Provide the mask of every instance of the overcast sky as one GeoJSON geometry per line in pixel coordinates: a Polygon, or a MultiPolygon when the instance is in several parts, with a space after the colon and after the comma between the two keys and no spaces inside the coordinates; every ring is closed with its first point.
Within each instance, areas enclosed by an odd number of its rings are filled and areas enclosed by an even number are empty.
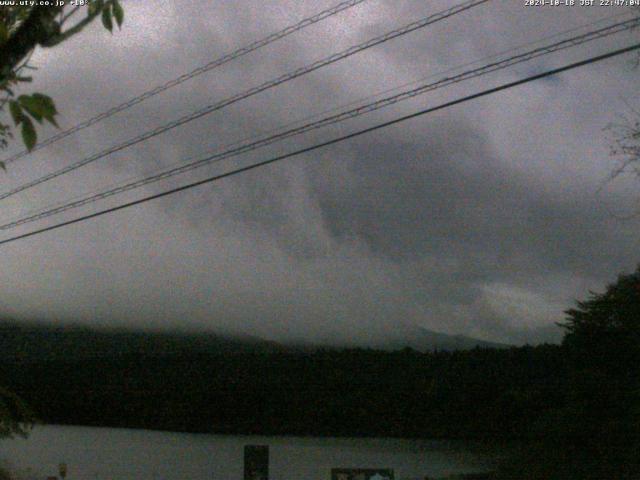
{"type": "MultiPolygon", "coordinates": [[[[563,311],[592,290],[600,291],[620,273],[632,271],[640,260],[640,217],[620,220],[640,207],[640,181],[626,177],[599,188],[617,163],[609,154],[611,135],[604,128],[638,107],[636,83],[640,77],[630,54],[476,100],[276,164],[103,217],[0,247],[0,314],[6,318],[142,328],[177,328],[249,333],[276,340],[340,340],[365,343],[411,325],[501,342],[532,343],[560,338],[553,322],[563,320],[563,311]]],[[[511,49],[571,29],[630,11],[600,7],[524,7],[524,0],[494,0],[487,4],[369,50],[132,147],[2,202],[2,221],[217,150],[233,142],[426,77],[439,79],[444,71],[511,49]]],[[[123,1],[127,17],[121,31],[110,34],[97,23],[61,46],[34,54],[35,82],[23,91],[43,91],[55,98],[64,129],[252,41],[335,4],[337,0],[123,1]]],[[[192,111],[399,26],[453,5],[455,1],[369,0],[363,4],[199,77],[10,165],[0,182],[2,192],[192,111]]],[[[372,114],[37,223],[4,233],[4,238],[315,143],[486,88],[630,44],[640,38],[636,30],[548,56],[485,77],[433,92],[372,114]]],[[[47,127],[40,138],[57,132],[47,127]]],[[[17,141],[5,156],[19,149],[17,141]]]]}

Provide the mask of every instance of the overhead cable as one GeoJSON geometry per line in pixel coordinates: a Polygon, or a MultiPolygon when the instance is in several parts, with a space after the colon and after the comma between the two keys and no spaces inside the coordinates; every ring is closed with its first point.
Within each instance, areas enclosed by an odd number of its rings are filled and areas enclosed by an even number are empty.
{"type": "Polygon", "coordinates": [[[541,47],[452,76],[366,104],[271,136],[214,154],[190,163],[182,164],[176,167],[109,189],[0,225],[0,230],[5,230],[36,221],[128,191],[196,169],[211,163],[237,156],[301,134],[369,113],[428,92],[457,83],[484,75],[558,51],[628,30],[640,25],[640,16],[632,19],[541,47]]]}
{"type": "Polygon", "coordinates": [[[470,0],[419,20],[339,52],[266,82],[256,87],[250,89],[181,117],[171,122],[153,129],[119,144],[46,175],[26,183],[0,194],[0,200],[4,199],[78,169],[102,158],[149,139],[180,126],[257,94],[341,60],[367,49],[435,23],[485,3],[491,0],[470,0]]]}
{"type": "Polygon", "coordinates": [[[355,6],[368,0],[348,0],[313,15],[270,35],[225,55],[165,83],[157,86],[116,106],[109,109],[41,141],[30,151],[25,149],[9,157],[3,161],[5,165],[54,143],[75,133],[98,123],[103,120],[132,107],[156,95],[185,82],[197,76],[221,66],[314,24],[355,6]]]}
{"type": "Polygon", "coordinates": [[[523,79],[511,82],[429,108],[342,136],[298,150],[220,174],[166,191],[112,207],[100,211],[9,238],[0,241],[0,245],[6,244],[98,217],[180,192],[259,168],[293,157],[335,144],[415,118],[505,90],[540,79],[634,51],[640,49],[640,43],[628,47],[616,50],[597,56],[527,77],[523,79]]]}

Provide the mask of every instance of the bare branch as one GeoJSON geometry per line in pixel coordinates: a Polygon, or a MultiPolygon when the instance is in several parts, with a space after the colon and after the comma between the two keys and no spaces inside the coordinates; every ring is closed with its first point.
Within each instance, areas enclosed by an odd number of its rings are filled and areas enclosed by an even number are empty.
{"type": "MultiPolygon", "coordinates": [[[[66,40],[72,36],[80,32],[99,15],[102,13],[102,9],[97,9],[92,12],[86,17],[71,28],[64,32],[61,32],[51,38],[47,39],[46,43],[43,43],[42,46],[47,47],[52,47],[66,40]]],[[[107,2],[104,8],[108,8],[107,7],[111,2],[107,2]]]]}
{"type": "Polygon", "coordinates": [[[61,11],[61,19],[59,23],[60,26],[62,27],[66,21],[74,15],[81,7],[79,6],[75,6],[70,12],[63,16],[61,11]]]}

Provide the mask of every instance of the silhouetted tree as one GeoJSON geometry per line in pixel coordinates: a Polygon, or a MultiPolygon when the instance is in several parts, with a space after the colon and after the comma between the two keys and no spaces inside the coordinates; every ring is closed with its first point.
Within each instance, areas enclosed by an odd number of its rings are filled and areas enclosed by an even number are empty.
{"type": "Polygon", "coordinates": [[[620,275],[615,283],[607,286],[606,291],[600,294],[590,292],[589,300],[577,302],[577,306],[566,311],[567,320],[559,325],[567,331],[562,343],[577,353],[588,356],[592,366],[620,368],[627,370],[630,366],[629,362],[637,358],[640,347],[640,265],[633,274],[620,275]]]}
{"type": "Polygon", "coordinates": [[[566,310],[566,322],[558,324],[567,331],[563,340],[564,360],[566,364],[566,375],[561,388],[564,397],[556,409],[549,411],[535,426],[535,435],[525,449],[512,457],[508,465],[503,466],[500,478],[518,478],[534,480],[570,479],[574,480],[637,479],[640,473],[640,267],[633,274],[622,275],[602,293],[591,292],[587,300],[577,302],[576,307],[566,310]]]}
{"type": "Polygon", "coordinates": [[[4,388],[0,387],[0,438],[7,437],[12,437],[17,435],[21,436],[25,436],[33,425],[34,419],[32,412],[20,398],[12,392],[4,388]]]}

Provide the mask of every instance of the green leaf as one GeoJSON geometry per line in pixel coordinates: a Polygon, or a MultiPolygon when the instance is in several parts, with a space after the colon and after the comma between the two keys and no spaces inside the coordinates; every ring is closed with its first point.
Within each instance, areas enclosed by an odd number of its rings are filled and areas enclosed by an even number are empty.
{"type": "Polygon", "coordinates": [[[49,96],[39,93],[35,93],[31,96],[38,101],[41,109],[40,112],[42,117],[57,127],[59,127],[54,117],[58,114],[54,101],[49,96]]]}
{"type": "Polygon", "coordinates": [[[53,114],[58,113],[52,98],[47,95],[40,93],[35,93],[31,95],[35,98],[36,98],[46,105],[48,109],[50,109],[53,114]]]}
{"type": "Polygon", "coordinates": [[[123,22],[124,18],[124,11],[118,0],[113,0],[113,16],[115,17],[118,27],[120,28],[123,22]]]}
{"type": "Polygon", "coordinates": [[[108,4],[102,11],[102,22],[105,28],[111,32],[112,32],[113,27],[112,16],[111,8],[108,4]]]}
{"type": "Polygon", "coordinates": [[[20,104],[34,119],[40,123],[42,123],[43,115],[43,110],[44,110],[42,102],[38,98],[34,98],[34,96],[22,95],[17,98],[20,104]]]}
{"type": "Polygon", "coordinates": [[[49,117],[51,118],[46,118],[46,120],[57,128],[60,128],[57,122],[54,117],[49,117]]]}
{"type": "Polygon", "coordinates": [[[1,161],[0,162],[0,168],[5,172],[7,172],[7,170],[5,162],[1,161]]]}
{"type": "Polygon", "coordinates": [[[15,125],[19,125],[22,121],[24,118],[20,104],[16,101],[12,99],[9,103],[9,107],[11,115],[15,124],[15,125]]]}
{"type": "Polygon", "coordinates": [[[89,3],[88,8],[88,16],[92,16],[98,14],[101,10],[103,8],[104,4],[103,0],[96,0],[94,1],[89,3]]]}
{"type": "Polygon", "coordinates": [[[38,101],[41,106],[42,110],[42,115],[46,118],[54,115],[58,113],[53,100],[49,96],[39,93],[35,93],[31,96],[38,101]]]}
{"type": "Polygon", "coordinates": [[[60,128],[56,120],[53,116],[49,117],[45,117],[45,121],[46,120],[57,128],[60,128]]]}
{"type": "Polygon", "coordinates": [[[28,117],[24,117],[22,124],[22,137],[26,147],[28,151],[32,150],[36,144],[37,140],[37,134],[32,122],[28,117]]]}

